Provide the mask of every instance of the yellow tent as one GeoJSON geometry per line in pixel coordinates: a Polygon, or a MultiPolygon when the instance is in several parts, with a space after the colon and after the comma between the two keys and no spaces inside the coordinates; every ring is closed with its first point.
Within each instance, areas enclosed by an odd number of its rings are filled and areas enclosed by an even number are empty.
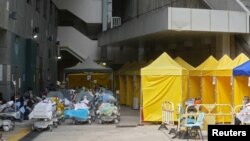
{"type": "MultiPolygon", "coordinates": [[[[198,97],[199,96],[194,94],[199,94],[200,92],[200,88],[195,86],[199,86],[200,85],[194,83],[197,82],[199,83],[199,81],[195,80],[193,76],[193,79],[189,79],[188,77],[188,92],[187,97],[183,99],[183,101],[184,103],[187,99],[192,98],[198,97]],[[193,83],[193,87],[192,85],[193,83]]],[[[176,56],[175,61],[184,68],[186,68],[188,70],[194,70],[195,68],[186,62],[186,61],[179,57],[177,57],[176,56]]]]}
{"type": "Polygon", "coordinates": [[[127,82],[131,84],[128,84],[127,91],[129,91],[131,92],[127,94],[129,95],[130,93],[129,99],[130,97],[130,104],[132,104],[128,106],[132,106],[133,104],[133,99],[135,99],[136,97],[137,103],[139,105],[134,105],[133,108],[135,109],[139,108],[140,104],[141,97],[140,93],[141,89],[141,82],[140,69],[146,65],[146,62],[140,62],[138,63],[132,67],[127,71],[126,72],[128,82],[127,80],[127,82]]]}
{"type": "Polygon", "coordinates": [[[135,68],[136,68],[137,65],[138,67],[138,63],[136,62],[134,62],[130,65],[129,70],[128,68],[125,72],[126,78],[126,105],[132,107],[133,96],[134,90],[134,80],[132,75],[127,75],[131,73],[128,72],[130,72],[135,68]]]}
{"type": "MultiPolygon", "coordinates": [[[[224,55],[219,61],[218,65],[215,71],[214,70],[214,75],[216,78],[215,91],[216,89],[216,103],[219,104],[232,104],[232,87],[231,78],[232,74],[226,72],[233,69],[232,68],[227,66],[230,66],[232,63],[233,62],[231,58],[226,55],[224,55]]],[[[217,122],[231,122],[231,116],[224,116],[226,117],[221,116],[223,117],[218,117],[217,122]]],[[[226,113],[230,114],[231,110],[229,107],[218,107],[216,111],[226,113]]]]}
{"type": "Polygon", "coordinates": [[[248,86],[249,82],[248,77],[244,76],[235,76],[234,79],[234,101],[233,105],[235,106],[237,105],[241,105],[243,104],[243,100],[244,96],[246,96],[250,97],[250,87],[248,86]]]}
{"type": "Polygon", "coordinates": [[[127,99],[126,101],[127,97],[127,87],[126,72],[130,67],[132,64],[133,63],[126,63],[126,64],[122,66],[120,70],[118,71],[119,79],[119,89],[120,95],[119,93],[120,97],[119,95],[120,99],[119,97],[120,101],[120,104],[126,104],[127,102],[126,103],[127,99]]]}
{"type": "MultiPolygon", "coordinates": [[[[190,81],[190,86],[193,86],[189,89],[193,90],[194,89],[193,93],[190,93],[190,95],[197,97],[202,97],[202,103],[207,104],[211,104],[215,103],[215,99],[213,81],[213,70],[215,70],[218,64],[218,61],[212,56],[208,57],[203,63],[194,69],[189,71],[190,81]],[[200,91],[196,91],[199,87],[200,91]]],[[[195,97],[190,97],[193,98],[195,97]]]]}
{"type": "Polygon", "coordinates": [[[176,62],[183,67],[189,70],[193,70],[195,68],[192,66],[180,57],[177,57],[174,59],[175,61],[176,62]]]}
{"type": "MultiPolygon", "coordinates": [[[[165,101],[169,101],[173,102],[175,107],[175,111],[177,112],[178,110],[177,106],[182,103],[182,96],[187,94],[186,93],[187,83],[186,84],[187,80],[188,71],[175,62],[167,53],[164,53],[160,56],[154,61],[149,65],[141,69],[142,93],[142,105],[143,121],[161,121],[162,119],[162,102],[165,101]]],[[[175,115],[174,113],[176,122],[177,121],[176,112],[175,115]]]]}
{"type": "MultiPolygon", "coordinates": [[[[250,88],[248,86],[248,77],[240,76],[235,76],[234,79],[234,93],[233,97],[234,101],[233,100],[233,105],[241,105],[243,100],[244,96],[249,96],[250,94],[250,88]]],[[[240,54],[233,60],[233,65],[232,63],[233,68],[240,65],[245,62],[249,60],[249,58],[247,56],[242,53],[240,54]]]]}

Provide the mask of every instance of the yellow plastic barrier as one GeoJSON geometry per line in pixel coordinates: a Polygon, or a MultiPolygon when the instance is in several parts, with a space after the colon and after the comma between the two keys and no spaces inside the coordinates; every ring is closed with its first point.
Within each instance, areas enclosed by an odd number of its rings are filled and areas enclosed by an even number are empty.
{"type": "Polygon", "coordinates": [[[173,102],[166,101],[162,103],[162,123],[160,127],[159,128],[159,129],[164,128],[168,129],[167,128],[166,125],[168,125],[173,126],[174,124],[174,106],[173,102]]]}
{"type": "Polygon", "coordinates": [[[224,124],[228,123],[228,122],[232,124],[233,122],[234,116],[234,112],[233,107],[229,104],[198,104],[196,105],[190,105],[186,107],[184,116],[186,117],[191,116],[195,116],[196,118],[199,112],[204,112],[205,114],[204,121],[205,121],[204,125],[220,123],[224,124]],[[189,110],[193,107],[195,108],[195,112],[190,113],[189,110]]]}

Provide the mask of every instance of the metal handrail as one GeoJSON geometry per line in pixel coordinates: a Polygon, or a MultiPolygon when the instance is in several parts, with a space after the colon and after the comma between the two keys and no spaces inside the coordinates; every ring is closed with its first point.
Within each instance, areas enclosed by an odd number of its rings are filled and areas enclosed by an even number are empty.
{"type": "Polygon", "coordinates": [[[113,28],[117,27],[121,25],[121,17],[112,17],[111,22],[111,28],[113,28]]]}

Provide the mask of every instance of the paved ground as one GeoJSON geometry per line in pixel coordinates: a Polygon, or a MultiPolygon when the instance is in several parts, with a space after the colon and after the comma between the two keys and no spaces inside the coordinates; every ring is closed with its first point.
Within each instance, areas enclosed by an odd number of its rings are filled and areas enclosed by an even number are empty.
{"type": "Polygon", "coordinates": [[[9,141],[16,141],[23,137],[27,134],[30,133],[31,129],[32,121],[24,121],[22,122],[16,122],[16,126],[15,126],[14,130],[8,132],[4,132],[1,130],[0,132],[2,132],[4,138],[8,140],[9,141]]]}
{"type": "MultiPolygon", "coordinates": [[[[89,124],[77,125],[72,125],[70,120],[68,120],[62,125],[57,128],[55,128],[52,132],[48,131],[38,132],[30,132],[30,127],[31,121],[17,125],[14,131],[8,132],[3,135],[8,138],[8,141],[16,141],[20,139],[20,141],[43,141],[47,140],[54,141],[67,141],[71,140],[78,141],[96,141],[100,140],[105,141],[137,141],[141,140],[146,141],[172,141],[171,137],[174,135],[169,135],[167,130],[161,129],[163,130],[158,130],[159,125],[138,125],[140,122],[139,110],[131,110],[130,108],[122,107],[121,112],[121,121],[118,125],[112,124],[105,124],[101,125],[96,122],[90,125],[89,124]]],[[[175,139],[173,140],[180,141],[175,139]]]]}

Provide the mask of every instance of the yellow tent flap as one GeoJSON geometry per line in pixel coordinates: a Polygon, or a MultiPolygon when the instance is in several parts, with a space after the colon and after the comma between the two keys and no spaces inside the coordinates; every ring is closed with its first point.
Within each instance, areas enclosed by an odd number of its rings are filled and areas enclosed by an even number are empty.
{"type": "Polygon", "coordinates": [[[127,82],[126,75],[125,75],[127,70],[133,65],[136,63],[134,62],[132,63],[127,63],[121,67],[121,68],[118,72],[119,84],[120,100],[120,104],[127,104],[127,82]]]}
{"type": "MultiPolygon", "coordinates": [[[[177,110],[177,106],[182,103],[182,81],[181,76],[159,76],[153,75],[155,76],[142,76],[142,85],[143,97],[142,95],[143,102],[142,100],[143,120],[146,121],[162,121],[162,103],[165,101],[169,101],[173,102],[175,107],[174,109],[177,110]]],[[[176,122],[178,118],[175,117],[176,122]]],[[[176,112],[175,116],[176,116],[177,112],[176,112]]]]}
{"type": "Polygon", "coordinates": [[[213,75],[213,71],[217,68],[218,62],[213,56],[211,56],[208,58],[200,65],[193,70],[190,70],[189,73],[190,76],[211,76],[213,75]]]}
{"type": "Polygon", "coordinates": [[[119,89],[120,95],[119,93],[120,97],[119,95],[120,103],[121,104],[126,104],[126,92],[127,94],[126,87],[126,77],[124,75],[120,75],[119,78],[119,89]]]}
{"type": "MultiPolygon", "coordinates": [[[[183,102],[184,104],[187,99],[201,97],[200,94],[200,77],[190,77],[188,78],[189,80],[186,85],[188,85],[188,93],[187,95],[183,97],[183,102]]],[[[176,57],[175,60],[176,62],[184,68],[189,69],[187,70],[192,70],[195,68],[189,64],[184,60],[180,57],[176,57]]]]}
{"type": "Polygon", "coordinates": [[[236,76],[238,77],[234,77],[234,95],[232,96],[234,96],[233,100],[234,98],[234,103],[232,104],[236,105],[240,105],[243,104],[243,100],[244,96],[246,96],[250,97],[250,87],[248,87],[248,77],[242,76],[236,76]]]}
{"type": "MultiPolygon", "coordinates": [[[[232,103],[232,88],[230,84],[231,84],[231,77],[220,76],[220,77],[215,78],[217,79],[216,84],[216,103],[219,104],[227,104],[231,105],[232,103]]],[[[232,118],[229,116],[222,117],[224,116],[220,116],[218,117],[217,118],[217,122],[231,122],[232,118]]],[[[231,111],[232,110],[227,107],[218,107],[217,110],[217,112],[221,112],[225,113],[230,114],[231,111]]]]}
{"type": "Polygon", "coordinates": [[[213,78],[209,76],[205,76],[201,78],[202,84],[201,88],[202,88],[201,94],[202,96],[202,103],[205,104],[213,104],[215,103],[215,99],[214,88],[215,90],[213,83],[212,85],[213,81],[213,78]]]}
{"type": "MultiPolygon", "coordinates": [[[[219,63],[216,70],[215,69],[214,74],[216,77],[216,87],[215,85],[216,93],[216,103],[219,104],[232,104],[232,92],[231,81],[231,77],[229,77],[233,74],[227,73],[228,70],[232,70],[232,68],[228,68],[227,66],[229,66],[233,62],[231,58],[230,58],[226,55],[224,55],[219,61],[219,63]]],[[[227,116],[225,117],[217,117],[217,122],[231,122],[231,117],[227,116]]],[[[227,108],[229,107],[219,107],[218,109],[217,107],[217,112],[231,113],[230,109],[227,108]]]]}
{"type": "Polygon", "coordinates": [[[188,98],[194,98],[192,99],[199,97],[201,97],[201,86],[200,88],[201,82],[201,77],[197,76],[190,76],[189,79],[188,83],[189,89],[188,94],[188,98]]]}
{"type": "Polygon", "coordinates": [[[189,71],[189,84],[190,82],[189,89],[189,98],[203,97],[202,98],[202,103],[206,104],[210,104],[215,102],[214,89],[213,83],[212,85],[213,80],[211,76],[213,75],[213,70],[215,70],[218,64],[218,62],[213,56],[209,56],[204,62],[194,69],[189,71]]]}
{"type": "MultiPolygon", "coordinates": [[[[178,64],[170,57],[165,53],[164,53],[149,65],[141,69],[141,74],[142,74],[141,78],[142,82],[142,104],[143,120],[146,121],[161,121],[162,119],[162,102],[166,101],[170,101],[174,103],[175,108],[174,106],[176,112],[178,111],[178,104],[182,104],[183,100],[183,98],[186,98],[186,88],[187,76],[183,76],[183,74],[187,74],[187,70],[183,68],[178,64]]],[[[176,113],[175,114],[174,113],[176,122],[177,120],[176,113]]]]}
{"type": "Polygon", "coordinates": [[[176,57],[174,60],[180,65],[184,68],[189,69],[187,70],[191,70],[195,68],[192,66],[180,57],[176,57]]]}

